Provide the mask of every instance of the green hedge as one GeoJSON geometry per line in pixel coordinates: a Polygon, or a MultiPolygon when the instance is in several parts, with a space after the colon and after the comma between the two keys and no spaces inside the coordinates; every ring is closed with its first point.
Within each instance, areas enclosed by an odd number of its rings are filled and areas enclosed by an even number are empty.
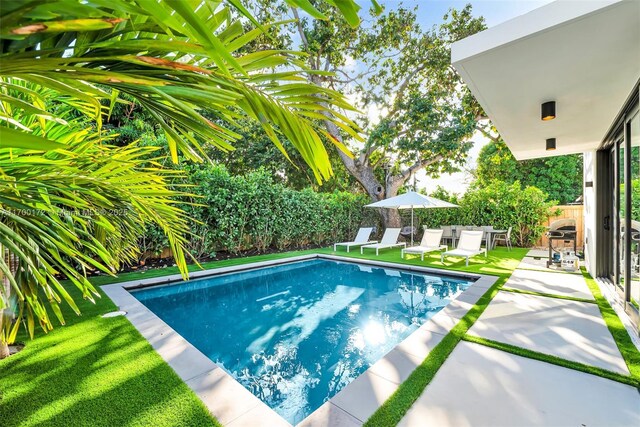
{"type": "MultiPolygon", "coordinates": [[[[378,216],[374,210],[363,209],[363,205],[370,202],[367,196],[345,192],[321,193],[310,190],[296,191],[274,182],[269,173],[261,170],[242,176],[231,176],[223,166],[207,166],[199,165],[185,166],[187,174],[186,183],[193,186],[187,190],[197,196],[182,206],[193,220],[188,248],[191,254],[197,258],[211,256],[220,251],[238,252],[252,249],[264,251],[270,248],[293,249],[311,245],[325,245],[340,241],[352,239],[361,225],[378,225],[378,216]]],[[[142,243],[147,250],[158,254],[167,244],[159,230],[149,229],[142,243]]]]}
{"type": "Polygon", "coordinates": [[[471,188],[460,198],[450,195],[442,187],[431,195],[459,205],[459,208],[443,209],[424,209],[415,211],[422,224],[432,228],[436,228],[442,225],[474,225],[478,226],[491,225],[498,229],[507,229],[512,226],[512,244],[523,247],[530,247],[541,237],[545,230],[544,224],[550,215],[558,214],[551,209],[556,201],[547,201],[548,195],[536,187],[528,186],[524,188],[517,181],[511,184],[500,181],[494,181],[480,188],[471,188]]]}
{"type": "MultiPolygon", "coordinates": [[[[346,192],[318,193],[310,189],[299,191],[293,190],[275,182],[267,171],[259,170],[243,176],[231,176],[223,166],[186,165],[186,184],[190,185],[189,191],[195,195],[182,206],[192,219],[188,250],[196,258],[210,257],[221,251],[236,253],[248,250],[266,251],[272,247],[280,250],[301,248],[310,245],[327,245],[339,241],[351,240],[360,226],[379,226],[380,218],[375,210],[362,208],[370,201],[366,195],[346,192]]],[[[416,209],[415,213],[419,226],[434,228],[444,225],[492,225],[497,228],[513,227],[512,244],[527,247],[534,244],[545,230],[543,224],[551,212],[554,201],[546,201],[547,195],[536,187],[522,187],[519,182],[508,184],[499,180],[481,188],[471,188],[460,198],[439,187],[432,195],[459,205],[459,208],[441,209],[416,209]]],[[[140,247],[147,253],[160,254],[167,245],[164,235],[156,228],[147,230],[140,247]]]]}

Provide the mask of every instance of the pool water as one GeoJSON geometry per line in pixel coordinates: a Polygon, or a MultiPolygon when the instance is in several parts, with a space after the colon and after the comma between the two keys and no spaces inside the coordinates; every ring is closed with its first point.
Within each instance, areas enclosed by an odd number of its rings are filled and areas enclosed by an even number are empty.
{"type": "Polygon", "coordinates": [[[292,424],[298,423],[356,378],[469,286],[471,282],[446,276],[430,275],[344,262],[314,259],[140,290],[132,292],[135,297],[203,353],[229,373],[246,388],[292,424]]]}

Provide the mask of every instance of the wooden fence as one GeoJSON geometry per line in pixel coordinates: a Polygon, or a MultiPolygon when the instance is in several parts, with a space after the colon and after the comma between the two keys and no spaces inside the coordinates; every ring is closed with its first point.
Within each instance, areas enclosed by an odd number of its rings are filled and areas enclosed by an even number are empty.
{"type": "MultiPolygon", "coordinates": [[[[562,211],[560,215],[556,217],[549,217],[544,226],[549,226],[553,221],[561,219],[573,219],[576,221],[577,237],[576,245],[578,249],[582,249],[584,241],[584,228],[583,205],[561,205],[553,207],[562,211]]],[[[537,247],[548,249],[548,239],[544,234],[535,245],[537,247]]],[[[561,241],[554,241],[554,246],[560,245],[561,241]]],[[[565,245],[568,247],[574,245],[571,243],[565,245]]]]}

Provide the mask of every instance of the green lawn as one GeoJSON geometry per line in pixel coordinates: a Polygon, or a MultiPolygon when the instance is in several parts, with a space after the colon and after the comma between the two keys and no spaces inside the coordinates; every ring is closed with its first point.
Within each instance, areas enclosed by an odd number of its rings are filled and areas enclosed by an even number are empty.
{"type": "Polygon", "coordinates": [[[0,423],[3,427],[20,426],[212,426],[218,425],[201,402],[124,317],[103,319],[99,316],[116,308],[108,298],[103,296],[95,305],[86,301],[80,301],[81,318],[66,309],[67,326],[58,327],[48,334],[38,333],[33,341],[21,336],[27,345],[23,351],[0,362],[0,423]]]}

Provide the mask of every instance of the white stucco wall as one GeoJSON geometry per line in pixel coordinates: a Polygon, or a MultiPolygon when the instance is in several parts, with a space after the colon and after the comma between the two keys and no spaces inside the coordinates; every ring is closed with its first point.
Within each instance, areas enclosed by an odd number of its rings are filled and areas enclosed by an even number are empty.
{"type": "Polygon", "coordinates": [[[597,240],[596,242],[596,202],[597,184],[595,179],[596,175],[596,155],[595,151],[590,151],[583,154],[584,174],[583,182],[593,182],[593,187],[583,187],[584,213],[584,242],[585,265],[590,274],[596,278],[595,269],[596,265],[595,261],[597,240]]]}

